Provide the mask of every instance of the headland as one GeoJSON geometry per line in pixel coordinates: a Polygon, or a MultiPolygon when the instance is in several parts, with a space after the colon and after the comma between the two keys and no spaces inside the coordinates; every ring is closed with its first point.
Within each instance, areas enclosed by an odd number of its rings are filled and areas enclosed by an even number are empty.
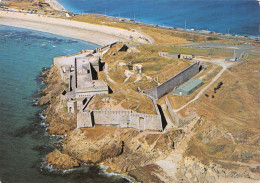
{"type": "Polygon", "coordinates": [[[84,50],[79,54],[68,57],[62,57],[54,58],[54,64],[50,70],[41,74],[50,85],[41,92],[45,95],[40,99],[40,104],[50,104],[45,113],[47,117],[45,122],[50,125],[47,130],[49,134],[58,135],[66,134],[62,148],[51,153],[46,157],[46,161],[57,169],[70,169],[85,163],[90,164],[102,164],[108,167],[107,171],[130,175],[134,180],[146,182],[220,182],[227,181],[256,182],[259,178],[259,158],[260,154],[258,149],[259,129],[254,127],[260,112],[256,110],[260,105],[253,102],[257,97],[258,92],[254,85],[260,72],[256,69],[259,65],[259,40],[229,39],[212,35],[204,35],[132,24],[120,21],[115,23],[109,19],[97,16],[83,15],[70,17],[66,20],[50,17],[14,12],[1,12],[1,24],[7,25],[9,21],[18,26],[23,26],[21,22],[27,22],[24,28],[31,28],[37,30],[39,20],[43,26],[39,30],[48,32],[49,27],[53,27],[50,33],[64,34],[58,30],[65,28],[67,36],[85,40],[99,44],[104,46],[95,50],[84,50]],[[81,36],[70,34],[70,30],[76,30],[75,34],[83,31],[81,36]],[[153,114],[156,120],[152,120],[153,114]]]}

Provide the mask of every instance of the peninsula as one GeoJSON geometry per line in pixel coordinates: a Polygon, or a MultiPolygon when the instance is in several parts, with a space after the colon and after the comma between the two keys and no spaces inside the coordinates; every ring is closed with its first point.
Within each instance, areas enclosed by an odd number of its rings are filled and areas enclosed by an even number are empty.
{"type": "Polygon", "coordinates": [[[90,14],[82,15],[69,14],[62,9],[56,10],[50,8],[50,4],[37,4],[33,7],[41,8],[29,13],[19,7],[19,3],[14,4],[7,2],[3,5],[9,9],[0,10],[0,24],[42,31],[88,41],[101,46],[93,50],[83,50],[76,55],[55,57],[50,70],[43,72],[42,76],[49,85],[42,92],[43,96],[39,100],[40,105],[48,104],[45,114],[45,123],[49,125],[47,132],[52,135],[67,135],[62,141],[62,147],[55,150],[46,156],[44,165],[49,165],[54,169],[71,169],[86,164],[101,164],[107,167],[106,171],[126,175],[133,181],[148,182],[258,182],[260,173],[259,129],[258,125],[259,115],[259,88],[257,84],[259,80],[260,53],[258,38],[232,37],[227,38],[217,34],[203,34],[196,32],[189,32],[173,29],[167,29],[138,23],[134,21],[90,14]]]}

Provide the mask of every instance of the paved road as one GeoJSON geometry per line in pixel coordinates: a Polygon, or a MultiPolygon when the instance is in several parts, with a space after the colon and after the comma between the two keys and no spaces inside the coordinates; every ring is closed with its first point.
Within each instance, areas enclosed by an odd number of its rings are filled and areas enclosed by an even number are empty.
{"type": "Polygon", "coordinates": [[[201,43],[203,44],[198,44],[176,45],[174,46],[185,47],[198,48],[207,49],[211,49],[228,50],[234,50],[234,54],[233,59],[237,58],[238,60],[236,61],[242,61],[241,58],[243,53],[248,53],[253,55],[260,56],[260,54],[258,53],[254,53],[251,51],[256,50],[260,50],[259,47],[254,46],[249,44],[233,45],[229,44],[215,43],[201,43]]]}

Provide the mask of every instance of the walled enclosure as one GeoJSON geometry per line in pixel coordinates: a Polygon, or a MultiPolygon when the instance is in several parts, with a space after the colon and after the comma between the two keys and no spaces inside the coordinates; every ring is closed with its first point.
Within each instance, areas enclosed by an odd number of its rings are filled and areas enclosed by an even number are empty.
{"type": "Polygon", "coordinates": [[[156,99],[158,99],[162,97],[166,94],[175,89],[175,88],[188,80],[198,73],[199,73],[200,62],[197,62],[195,63],[168,80],[156,87],[151,89],[145,90],[143,92],[155,98],[156,99]]]}
{"type": "MultiPolygon", "coordinates": [[[[144,94],[144,95],[152,100],[157,113],[157,115],[136,113],[130,110],[115,111],[105,110],[87,110],[87,106],[89,102],[93,97],[98,94],[108,94],[108,87],[106,83],[100,80],[98,80],[97,73],[100,69],[100,60],[105,53],[116,43],[112,43],[111,45],[108,45],[102,48],[99,48],[93,51],[85,51],[81,53],[72,56],[64,57],[58,57],[54,58],[54,63],[60,71],[63,81],[69,83],[69,91],[64,98],[67,102],[68,112],[75,113],[77,112],[77,128],[92,127],[96,125],[118,125],[122,128],[133,128],[137,129],[141,131],[146,130],[153,130],[162,131],[163,129],[162,118],[159,110],[155,100],[151,96],[144,94]]],[[[135,66],[141,70],[140,64],[135,66]]]]}
{"type": "Polygon", "coordinates": [[[146,130],[155,130],[162,131],[163,129],[162,125],[162,121],[160,113],[156,103],[152,98],[151,100],[153,101],[155,109],[156,109],[157,115],[146,114],[136,113],[129,110],[114,111],[110,110],[87,110],[85,111],[83,110],[77,114],[77,128],[92,127],[95,125],[120,125],[121,128],[133,128],[137,129],[141,131],[146,130]]]}

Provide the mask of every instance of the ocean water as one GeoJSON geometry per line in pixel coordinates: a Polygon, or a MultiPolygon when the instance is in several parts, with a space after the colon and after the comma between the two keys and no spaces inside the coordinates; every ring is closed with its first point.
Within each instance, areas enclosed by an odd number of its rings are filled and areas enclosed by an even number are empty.
{"type": "Polygon", "coordinates": [[[68,11],[78,13],[96,13],[119,17],[129,18],[137,20],[142,22],[173,27],[185,28],[185,20],[186,22],[186,28],[190,29],[192,28],[198,30],[208,30],[223,33],[228,33],[228,29],[230,34],[256,36],[260,36],[260,8],[259,3],[255,0],[58,0],[68,11]]]}
{"type": "Polygon", "coordinates": [[[43,87],[42,80],[39,76],[43,67],[50,67],[54,56],[68,55],[77,53],[83,49],[93,49],[100,46],[94,44],[50,34],[46,33],[5,26],[0,26],[0,73],[1,71],[0,84],[1,88],[0,93],[0,182],[5,183],[49,183],[53,182],[58,183],[71,182],[127,182],[127,180],[118,176],[111,175],[107,175],[97,166],[83,166],[76,170],[65,173],[63,172],[54,172],[42,167],[43,159],[47,153],[52,151],[54,147],[52,144],[57,141],[57,138],[48,136],[45,132],[45,127],[41,126],[41,121],[38,114],[44,108],[39,106],[32,106],[32,101],[35,97],[39,97],[40,89],[43,87]]]}

